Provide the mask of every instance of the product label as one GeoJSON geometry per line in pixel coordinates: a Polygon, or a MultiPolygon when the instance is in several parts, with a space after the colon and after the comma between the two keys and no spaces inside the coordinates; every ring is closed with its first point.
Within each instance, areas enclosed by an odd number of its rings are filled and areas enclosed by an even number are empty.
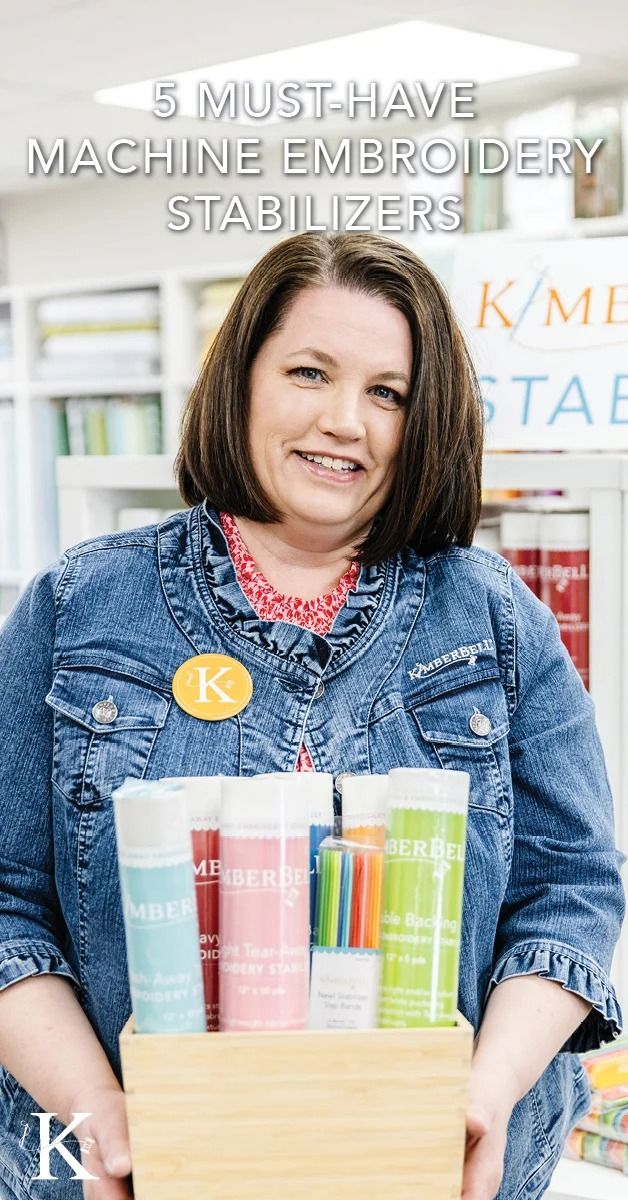
{"type": "Polygon", "coordinates": [[[137,1031],[141,1033],[202,1032],[206,1027],[201,968],[198,946],[198,923],[194,893],[193,875],[189,861],[180,864],[154,867],[121,866],[120,873],[127,945],[131,998],[137,1031]]]}
{"type": "Polygon", "coordinates": [[[390,810],[384,874],[384,896],[381,929],[382,979],[378,1024],[387,1027],[404,1027],[431,1024],[453,1024],[456,1018],[466,830],[466,814],[406,809],[394,807],[390,810]]]}
{"type": "Polygon", "coordinates": [[[465,846],[454,842],[446,842],[440,838],[432,838],[428,841],[424,839],[417,839],[388,837],[385,844],[386,854],[395,859],[405,858],[422,859],[427,859],[435,863],[441,860],[464,862],[465,852],[465,846]]]}
{"type": "Polygon", "coordinates": [[[367,1029],[375,1027],[377,1018],[377,1004],[381,964],[381,955],[376,951],[324,948],[313,949],[310,991],[310,1009],[309,1028],[314,1029],[367,1029]]]}
{"type": "Polygon", "coordinates": [[[540,575],[540,552],[538,548],[513,549],[502,547],[502,553],[522,580],[526,583],[535,595],[540,596],[541,592],[540,575]]]}
{"type": "Polygon", "coordinates": [[[307,1027],[309,970],[310,844],[308,835],[299,837],[221,837],[220,990],[220,1027],[224,1030],[257,1030],[302,1029],[307,1027]]]}
{"type": "Polygon", "coordinates": [[[166,923],[170,924],[184,922],[194,914],[194,901],[188,897],[166,900],[142,900],[136,901],[127,896],[124,901],[124,908],[125,916],[137,926],[155,923],[166,923]]]}
{"type": "Polygon", "coordinates": [[[225,888],[241,888],[248,892],[252,890],[266,891],[270,889],[300,887],[309,882],[309,868],[295,868],[286,864],[276,867],[233,867],[223,866],[222,873],[222,883],[225,888]]]}
{"type": "Polygon", "coordinates": [[[192,838],[196,899],[198,914],[200,952],[208,1031],[219,1030],[219,959],[220,955],[219,926],[220,839],[218,830],[192,830],[192,838]]]}
{"type": "Polygon", "coordinates": [[[586,687],[589,685],[589,550],[541,550],[540,576],[541,598],[552,610],[558,622],[562,639],[586,687]]]}
{"type": "Polygon", "coordinates": [[[385,844],[386,831],[385,820],[383,817],[379,823],[375,824],[369,824],[369,818],[365,815],[364,820],[360,819],[360,823],[353,825],[343,824],[343,836],[348,840],[365,845],[378,847],[383,849],[385,844]]]}

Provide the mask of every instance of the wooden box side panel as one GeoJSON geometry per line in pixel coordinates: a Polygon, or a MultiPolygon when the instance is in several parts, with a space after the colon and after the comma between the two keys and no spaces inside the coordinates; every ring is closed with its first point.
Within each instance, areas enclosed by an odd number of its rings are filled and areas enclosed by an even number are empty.
{"type": "Polygon", "coordinates": [[[231,1034],[160,1037],[123,1035],[121,1039],[133,1158],[136,1200],[213,1200],[320,1199],[322,1188],[331,1197],[387,1199],[458,1200],[464,1143],[464,1118],[472,1039],[470,1027],[444,1030],[374,1030],[363,1033],[231,1034]]]}

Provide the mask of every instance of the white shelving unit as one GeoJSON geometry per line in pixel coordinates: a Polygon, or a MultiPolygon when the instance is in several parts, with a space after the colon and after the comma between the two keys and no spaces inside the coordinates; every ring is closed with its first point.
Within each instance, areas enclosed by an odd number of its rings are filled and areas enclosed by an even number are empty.
{"type": "Polygon", "coordinates": [[[532,453],[494,454],[485,455],[484,486],[491,489],[535,490],[556,489],[578,492],[578,504],[588,508],[590,525],[590,690],[596,706],[597,720],[604,746],[611,786],[618,805],[617,818],[620,823],[619,796],[625,796],[627,814],[625,834],[628,835],[628,762],[622,756],[624,720],[622,690],[622,673],[618,668],[618,635],[624,636],[622,610],[624,587],[628,585],[628,535],[628,455],[536,454],[532,453]]]}
{"type": "Polygon", "coordinates": [[[117,515],[120,509],[130,507],[155,508],[166,510],[184,507],[174,480],[172,455],[129,456],[70,456],[57,459],[57,471],[61,544],[64,549],[97,533],[114,531],[117,527],[117,515]]]}
{"type": "Polygon", "coordinates": [[[546,1195],[547,1200],[625,1200],[628,1193],[628,1179],[622,1172],[583,1162],[561,1159],[555,1171],[546,1195]]]}
{"type": "MultiPolygon", "coordinates": [[[[50,500],[38,492],[36,444],[38,405],[61,398],[158,394],[161,398],[163,449],[172,456],[177,444],[182,406],[200,365],[200,349],[197,320],[197,302],[202,285],[218,280],[243,277],[252,262],[242,261],[143,275],[85,279],[78,285],[0,287],[0,306],[10,305],[12,345],[12,377],[0,379],[0,401],[13,405],[16,477],[19,482],[16,509],[18,560],[0,567],[0,621],[3,614],[3,589],[20,589],[53,555],[48,543],[41,545],[41,518],[50,500]],[[55,296],[74,297],[87,293],[113,292],[128,289],[155,289],[159,297],[161,372],[128,377],[93,377],[44,380],[37,375],[37,331],[36,308],[39,301],[55,296]]],[[[107,470],[115,474],[125,457],[111,455],[107,470]]],[[[96,470],[90,457],[89,474],[96,470]]]]}

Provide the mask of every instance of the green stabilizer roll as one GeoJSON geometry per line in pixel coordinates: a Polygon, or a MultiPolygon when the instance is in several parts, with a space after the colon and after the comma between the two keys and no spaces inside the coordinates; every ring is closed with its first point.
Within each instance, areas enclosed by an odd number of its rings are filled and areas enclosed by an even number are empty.
{"type": "Polygon", "coordinates": [[[465,772],[398,768],[389,772],[389,803],[384,874],[384,892],[381,931],[382,973],[378,1021],[380,1027],[448,1026],[456,1023],[469,779],[465,772]]]}

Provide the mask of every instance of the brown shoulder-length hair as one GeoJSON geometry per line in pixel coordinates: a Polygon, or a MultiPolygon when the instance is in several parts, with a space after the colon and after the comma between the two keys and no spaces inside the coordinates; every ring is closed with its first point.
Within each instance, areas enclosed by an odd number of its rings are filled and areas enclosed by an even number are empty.
{"type": "Polygon", "coordinates": [[[412,335],[413,363],[397,469],[389,496],[358,552],[364,563],[377,563],[409,544],[423,556],[453,544],[470,545],[480,514],[483,429],[483,409],[476,375],[445,290],[427,266],[408,248],[383,236],[350,232],[330,234],[304,233],[283,240],[268,251],[247,275],[212,345],[185,407],[176,470],[180,492],[190,505],[206,500],[220,510],[265,523],[282,519],[263,492],[253,470],[248,445],[248,383],[252,363],[265,340],[277,330],[298,293],[310,287],[335,285],[379,297],[404,314],[412,335]]]}

